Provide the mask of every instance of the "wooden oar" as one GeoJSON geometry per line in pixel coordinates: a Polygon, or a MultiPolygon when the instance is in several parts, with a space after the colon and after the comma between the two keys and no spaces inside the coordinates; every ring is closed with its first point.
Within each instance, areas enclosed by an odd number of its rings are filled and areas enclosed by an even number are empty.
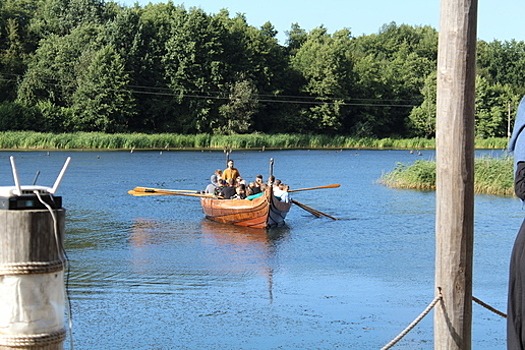
{"type": "Polygon", "coordinates": [[[179,190],[169,189],[155,188],[143,187],[139,186],[134,188],[133,187],[133,191],[140,192],[153,192],[157,191],[162,192],[167,192],[165,191],[180,193],[193,193],[197,194],[200,192],[196,190],[179,190]]]}
{"type": "Polygon", "coordinates": [[[152,196],[165,195],[186,196],[192,197],[209,198],[218,198],[212,194],[204,194],[192,193],[176,192],[157,189],[151,189],[147,191],[142,191],[130,190],[129,189],[128,194],[135,196],[152,196]]]}
{"type": "Polygon", "coordinates": [[[312,190],[323,189],[332,188],[336,188],[340,187],[340,184],[331,184],[329,185],[319,186],[306,188],[292,189],[291,189],[287,192],[294,192],[312,190]]]}
{"type": "Polygon", "coordinates": [[[293,199],[291,201],[298,206],[304,210],[308,212],[317,217],[324,216],[329,218],[333,220],[337,220],[337,218],[308,206],[293,199]]]}
{"type": "Polygon", "coordinates": [[[128,194],[135,196],[145,196],[166,195],[162,193],[148,192],[143,192],[131,190],[130,191],[129,189],[128,194]]]}

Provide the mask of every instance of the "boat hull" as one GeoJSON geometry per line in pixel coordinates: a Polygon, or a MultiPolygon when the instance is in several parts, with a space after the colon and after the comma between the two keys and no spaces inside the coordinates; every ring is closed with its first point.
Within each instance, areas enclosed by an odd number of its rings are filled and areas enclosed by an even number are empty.
{"type": "Polygon", "coordinates": [[[262,196],[252,200],[245,200],[205,198],[201,198],[201,205],[204,213],[207,219],[221,223],[261,229],[280,226],[284,225],[286,216],[292,203],[287,203],[281,202],[270,193],[272,192],[267,192],[262,196]]]}

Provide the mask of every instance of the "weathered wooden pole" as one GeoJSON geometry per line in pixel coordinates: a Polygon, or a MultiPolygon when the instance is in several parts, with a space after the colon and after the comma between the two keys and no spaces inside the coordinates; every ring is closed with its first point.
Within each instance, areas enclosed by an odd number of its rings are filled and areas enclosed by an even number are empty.
{"type": "MultiPolygon", "coordinates": [[[[63,342],[66,336],[64,324],[65,302],[63,243],[65,209],[54,209],[54,218],[47,209],[15,209],[13,210],[0,210],[0,350],[15,349],[38,350],[56,350],[63,349],[63,342]]],[[[29,197],[20,197],[20,202],[11,202],[25,205],[29,197]]]]}
{"type": "Polygon", "coordinates": [[[476,52],[477,0],[441,0],[437,77],[437,114],[436,137],[437,174],[436,209],[436,269],[435,278],[436,292],[441,289],[442,301],[436,305],[434,316],[434,348],[452,350],[456,349],[466,350],[471,349],[473,230],[474,204],[474,119],[475,93],[475,64],[476,52]]]}

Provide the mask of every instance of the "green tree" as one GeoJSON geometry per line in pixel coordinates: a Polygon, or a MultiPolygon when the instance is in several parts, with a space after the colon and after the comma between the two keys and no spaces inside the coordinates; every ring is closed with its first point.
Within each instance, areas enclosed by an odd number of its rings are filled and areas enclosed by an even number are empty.
{"type": "Polygon", "coordinates": [[[77,88],[77,74],[82,71],[84,67],[79,67],[79,59],[83,52],[97,49],[101,44],[100,25],[85,24],[76,28],[68,35],[61,37],[53,34],[43,40],[29,63],[28,68],[18,88],[18,100],[28,106],[35,105],[38,101],[47,100],[56,106],[63,107],[71,106],[73,94],[77,88]]]}
{"type": "Polygon", "coordinates": [[[258,112],[253,115],[253,130],[269,130],[282,127],[279,111],[283,109],[282,105],[276,106],[273,100],[292,92],[294,78],[291,74],[285,49],[279,44],[276,38],[277,31],[270,22],[264,23],[262,27],[258,29],[247,24],[245,16],[237,14],[234,18],[230,19],[227,10],[222,10],[216,17],[228,31],[228,35],[224,38],[223,46],[228,63],[225,68],[224,75],[229,84],[235,84],[238,76],[242,76],[252,81],[256,88],[260,97],[258,107],[258,112]]]}
{"type": "Polygon", "coordinates": [[[481,42],[477,54],[477,69],[483,73],[484,78],[486,78],[490,84],[494,84],[498,83],[502,85],[507,85],[517,88],[521,93],[525,92],[523,85],[523,81],[525,81],[525,42],[521,41],[519,42],[515,40],[501,42],[496,40],[490,43],[481,42]]]}
{"type": "Polygon", "coordinates": [[[485,78],[478,76],[476,79],[476,120],[475,124],[476,130],[476,136],[481,138],[494,137],[507,137],[507,128],[509,116],[509,110],[512,104],[513,100],[517,101],[517,98],[513,96],[511,89],[508,85],[504,85],[498,84],[490,85],[485,78]]]}
{"type": "Polygon", "coordinates": [[[414,136],[432,138],[430,137],[435,137],[436,125],[436,107],[437,85],[437,76],[436,72],[433,72],[427,76],[424,86],[421,92],[424,99],[421,105],[414,107],[411,112],[409,118],[409,128],[414,136]]]}
{"type": "Polygon", "coordinates": [[[121,132],[126,131],[128,119],[134,114],[134,100],[128,87],[129,83],[129,77],[125,70],[124,62],[113,46],[108,45],[96,51],[85,53],[81,59],[85,68],[78,78],[78,87],[73,96],[73,107],[75,114],[70,126],[72,129],[84,131],[121,132]]]}
{"type": "Polygon", "coordinates": [[[104,23],[109,19],[109,15],[106,11],[106,7],[103,0],[40,0],[34,17],[32,18],[30,27],[32,32],[40,38],[45,38],[52,34],[63,36],[71,33],[74,29],[80,25],[89,23],[94,24],[100,24],[104,23]]]}
{"type": "Polygon", "coordinates": [[[12,131],[27,130],[42,131],[41,124],[38,114],[34,108],[30,108],[13,101],[6,101],[0,104],[0,131],[12,131]]]}
{"type": "Polygon", "coordinates": [[[240,134],[249,132],[252,125],[252,116],[257,112],[258,104],[257,95],[257,90],[253,82],[246,80],[240,80],[232,85],[230,89],[229,102],[219,107],[219,110],[222,117],[222,125],[215,129],[218,133],[229,134],[240,133],[240,134]]]}
{"type": "Polygon", "coordinates": [[[411,125],[409,117],[412,106],[419,106],[423,100],[421,92],[425,83],[425,79],[430,72],[435,71],[437,54],[437,32],[429,26],[413,27],[405,25],[398,26],[393,22],[382,27],[378,34],[363,36],[355,39],[352,43],[354,54],[356,58],[355,69],[358,80],[356,97],[361,100],[360,105],[353,108],[351,122],[345,126],[356,136],[372,136],[376,137],[403,136],[407,135],[407,125],[411,125]]]}
{"type": "Polygon", "coordinates": [[[286,41],[287,53],[290,56],[296,56],[297,52],[306,41],[308,37],[308,35],[306,31],[300,27],[298,23],[292,23],[290,30],[286,32],[287,37],[286,41]]]}
{"type": "Polygon", "coordinates": [[[36,5],[36,0],[5,0],[0,3],[0,101],[13,101],[16,97],[16,87],[26,69],[27,60],[36,44],[35,40],[30,34],[28,28],[30,19],[34,16],[36,5]]]}
{"type": "Polygon", "coordinates": [[[338,31],[332,36],[328,35],[325,28],[320,27],[309,33],[307,41],[300,48],[295,56],[291,58],[291,64],[294,69],[301,73],[305,80],[305,85],[301,88],[302,92],[315,99],[314,105],[310,108],[309,112],[303,111],[303,117],[307,118],[308,123],[314,132],[332,133],[340,130],[345,114],[344,102],[352,93],[352,88],[354,83],[353,64],[350,41],[350,32],[346,30],[338,31]]]}
{"type": "Polygon", "coordinates": [[[127,44],[123,43],[119,45],[126,45],[119,52],[123,57],[127,57],[126,66],[129,71],[133,85],[134,97],[136,101],[137,113],[130,119],[129,128],[134,131],[148,131],[161,132],[172,131],[181,132],[185,129],[183,119],[180,115],[181,106],[173,96],[172,90],[168,87],[169,77],[165,72],[165,62],[167,51],[166,44],[171,37],[172,27],[178,23],[175,19],[184,14],[185,10],[181,6],[176,6],[171,2],[163,3],[149,4],[142,9],[134,8],[119,15],[112,30],[116,31],[113,42],[118,42],[120,33],[124,33],[127,44]],[[125,51],[128,47],[132,49],[133,55],[127,56],[125,51]],[[128,27],[134,29],[129,31],[128,27]],[[138,22],[136,16],[139,15],[138,22]]]}
{"type": "Polygon", "coordinates": [[[181,128],[180,132],[211,132],[213,123],[219,118],[218,107],[221,103],[219,99],[224,91],[226,81],[224,74],[228,60],[225,54],[222,43],[227,32],[218,20],[206,15],[201,9],[193,9],[188,12],[180,13],[172,19],[173,23],[171,35],[166,44],[166,54],[163,60],[168,84],[174,95],[174,99],[179,105],[178,122],[181,128]]]}

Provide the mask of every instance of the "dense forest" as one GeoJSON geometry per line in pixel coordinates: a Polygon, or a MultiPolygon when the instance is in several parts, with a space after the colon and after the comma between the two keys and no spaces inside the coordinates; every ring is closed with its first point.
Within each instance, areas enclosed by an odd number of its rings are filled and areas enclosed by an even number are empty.
{"type": "MultiPolygon", "coordinates": [[[[259,28],[249,25],[242,14],[231,15],[225,10],[213,14],[169,2],[130,7],[100,0],[1,0],[0,5],[0,131],[31,130],[56,133],[82,131],[198,134],[298,133],[371,137],[434,137],[435,127],[436,76],[438,33],[433,27],[386,24],[375,34],[355,37],[345,28],[330,34],[322,25],[308,32],[297,23],[291,24],[283,46],[276,38],[277,32],[269,21],[259,28]]],[[[477,41],[476,109],[476,137],[506,137],[509,118],[513,118],[518,102],[525,93],[525,43],[513,40],[496,42],[477,41]]]]}

